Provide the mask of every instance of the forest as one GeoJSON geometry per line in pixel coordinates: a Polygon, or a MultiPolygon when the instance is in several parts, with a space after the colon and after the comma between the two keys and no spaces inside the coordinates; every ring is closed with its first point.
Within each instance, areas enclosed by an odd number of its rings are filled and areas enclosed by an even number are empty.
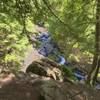
{"type": "Polygon", "coordinates": [[[0,100],[99,100],[100,92],[100,0],[0,0],[0,100]]]}

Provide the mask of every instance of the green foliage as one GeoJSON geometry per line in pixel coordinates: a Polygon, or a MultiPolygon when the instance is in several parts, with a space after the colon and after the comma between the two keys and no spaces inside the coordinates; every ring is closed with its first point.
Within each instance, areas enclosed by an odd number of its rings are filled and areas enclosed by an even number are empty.
{"type": "MultiPolygon", "coordinates": [[[[73,54],[72,60],[73,58],[78,59],[78,57],[74,54],[73,49],[74,49],[78,48],[80,50],[81,54],[84,52],[88,52],[92,55],[94,52],[94,47],[93,49],[94,41],[94,37],[95,13],[96,4],[95,6],[95,0],[74,0],[76,1],[68,0],[62,0],[64,1],[58,0],[10,0],[3,0],[1,1],[0,2],[0,51],[4,53],[4,55],[2,61],[6,63],[10,61],[14,61],[20,64],[23,59],[25,54],[27,50],[30,46],[30,44],[28,40],[27,35],[31,35],[31,33],[26,33],[29,32],[35,32],[34,25],[32,25],[39,21],[44,21],[49,30],[52,34],[52,36],[59,46],[65,56],[70,59],[73,54]],[[76,48],[75,46],[76,44],[78,44],[76,48]]],[[[39,44],[38,41],[37,44],[39,44]]]]}
{"type": "Polygon", "coordinates": [[[77,81],[77,79],[74,75],[73,73],[73,69],[69,66],[64,65],[60,67],[62,68],[62,70],[64,73],[65,77],[67,77],[69,79],[73,82],[77,81]]]}
{"type": "Polygon", "coordinates": [[[95,30],[95,1],[92,1],[88,0],[87,2],[82,0],[77,0],[73,3],[72,1],[68,0],[67,1],[65,0],[63,2],[55,0],[55,1],[49,1],[48,4],[50,7],[52,11],[47,7],[48,11],[52,16],[48,16],[49,29],[53,36],[54,40],[58,42],[58,46],[59,45],[61,49],[67,57],[71,54],[74,47],[73,46],[77,43],[80,45],[76,48],[78,48],[82,50],[79,52],[84,53],[82,52],[87,51],[93,54],[94,50],[94,34],[93,34],[95,30]],[[55,8],[55,4],[57,4],[56,6],[55,8]],[[53,4],[51,3],[53,2],[53,4]],[[52,12],[53,10],[53,14],[52,12]]]}

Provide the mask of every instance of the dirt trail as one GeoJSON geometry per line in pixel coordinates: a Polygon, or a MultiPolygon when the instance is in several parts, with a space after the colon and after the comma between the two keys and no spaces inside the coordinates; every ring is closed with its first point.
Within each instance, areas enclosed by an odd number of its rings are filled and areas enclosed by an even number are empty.
{"type": "MultiPolygon", "coordinates": [[[[23,64],[23,68],[22,66],[21,71],[25,72],[27,67],[29,66],[27,65],[29,65],[34,61],[40,60],[40,59],[45,57],[41,55],[40,55],[36,49],[35,48],[31,48],[33,49],[30,49],[28,54],[24,60],[23,64]]],[[[46,33],[44,32],[48,33],[48,32],[47,28],[43,27],[39,27],[37,24],[35,27],[37,32],[46,33]]]]}
{"type": "Polygon", "coordinates": [[[40,55],[36,49],[31,49],[28,54],[24,60],[23,65],[21,69],[21,71],[25,72],[27,67],[34,61],[40,60],[40,59],[45,57],[41,55],[40,55]]]}

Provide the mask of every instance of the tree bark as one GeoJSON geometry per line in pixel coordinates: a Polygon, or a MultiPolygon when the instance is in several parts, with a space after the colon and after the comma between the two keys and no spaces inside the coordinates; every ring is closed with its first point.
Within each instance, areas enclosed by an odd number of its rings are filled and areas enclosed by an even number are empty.
{"type": "Polygon", "coordinates": [[[97,23],[96,21],[95,32],[95,51],[93,61],[91,68],[92,66],[92,68],[88,75],[87,79],[87,83],[90,84],[92,81],[92,85],[94,85],[96,81],[98,72],[100,65],[99,66],[100,62],[100,0],[97,0],[96,14],[96,19],[97,23]]]}

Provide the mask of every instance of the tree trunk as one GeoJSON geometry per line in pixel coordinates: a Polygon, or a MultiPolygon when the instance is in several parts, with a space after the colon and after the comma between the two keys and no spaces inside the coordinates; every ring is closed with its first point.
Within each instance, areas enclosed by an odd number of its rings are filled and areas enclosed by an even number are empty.
{"type": "Polygon", "coordinates": [[[92,81],[92,85],[94,85],[96,81],[98,72],[100,65],[99,66],[100,62],[100,0],[97,0],[97,4],[96,15],[96,21],[95,34],[95,51],[93,61],[92,67],[91,65],[92,68],[88,75],[87,79],[87,83],[90,84],[92,81]]]}

